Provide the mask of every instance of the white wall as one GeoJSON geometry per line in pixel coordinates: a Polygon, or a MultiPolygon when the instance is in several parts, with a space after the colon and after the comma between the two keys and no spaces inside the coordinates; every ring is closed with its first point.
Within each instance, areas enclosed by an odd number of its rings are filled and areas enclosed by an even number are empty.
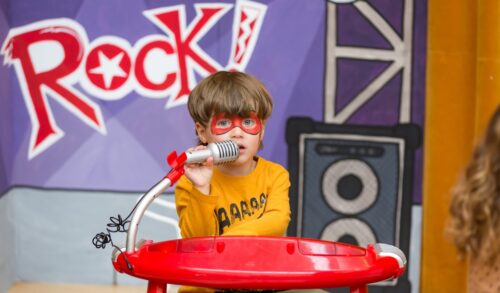
{"type": "Polygon", "coordinates": [[[12,214],[10,208],[11,197],[7,194],[6,194],[0,198],[0,293],[6,292],[7,290],[15,280],[14,241],[14,237],[12,219],[12,214]]]}
{"type": "MultiPolygon", "coordinates": [[[[12,234],[15,245],[10,241],[6,250],[10,250],[9,261],[15,263],[16,280],[35,282],[107,284],[145,284],[145,281],[116,273],[111,265],[111,256],[113,249],[109,244],[105,249],[96,249],[92,243],[93,237],[100,232],[105,232],[109,217],[120,215],[125,218],[132,209],[141,194],[125,193],[52,190],[44,190],[25,188],[17,188],[10,191],[11,205],[9,209],[15,220],[10,223],[11,227],[2,228],[12,234]]],[[[177,226],[144,216],[139,228],[138,239],[142,238],[160,241],[178,238],[177,226]]],[[[173,204],[173,195],[165,195],[159,199],[165,201],[167,206],[158,206],[157,201],[150,206],[149,211],[165,218],[170,217],[171,222],[176,223],[177,217],[173,204]]],[[[112,235],[113,241],[121,247],[125,244],[125,235],[112,235]]],[[[0,248],[0,255],[4,252],[0,248]]],[[[3,227],[4,220],[0,223],[3,227]]],[[[2,244],[4,238],[2,233],[2,244]]]]}

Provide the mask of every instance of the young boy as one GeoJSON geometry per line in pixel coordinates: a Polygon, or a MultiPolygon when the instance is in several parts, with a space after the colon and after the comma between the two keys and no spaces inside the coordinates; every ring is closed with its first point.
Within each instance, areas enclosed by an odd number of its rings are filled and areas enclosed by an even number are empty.
{"type": "Polygon", "coordinates": [[[288,171],[280,165],[256,156],[257,151],[261,148],[265,130],[265,124],[272,111],[272,99],[262,83],[246,73],[221,71],[205,78],[194,88],[189,97],[188,108],[194,122],[200,145],[189,150],[203,149],[207,143],[232,140],[239,146],[240,154],[237,160],[227,164],[214,166],[212,157],[203,164],[190,164],[185,166],[185,174],[178,182],[175,189],[176,204],[182,238],[200,236],[233,235],[284,236],[290,219],[290,211],[288,193],[290,184],[288,171]]]}

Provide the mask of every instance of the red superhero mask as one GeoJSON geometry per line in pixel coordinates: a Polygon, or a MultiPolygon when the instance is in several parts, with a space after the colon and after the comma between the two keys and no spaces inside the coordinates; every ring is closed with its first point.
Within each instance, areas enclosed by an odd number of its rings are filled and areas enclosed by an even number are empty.
{"type": "Polygon", "coordinates": [[[242,117],[238,115],[228,115],[224,112],[212,116],[211,131],[213,134],[220,135],[228,132],[234,128],[238,127],[245,132],[249,134],[255,135],[261,132],[262,126],[260,119],[257,116],[255,112],[251,112],[249,117],[242,117]]]}

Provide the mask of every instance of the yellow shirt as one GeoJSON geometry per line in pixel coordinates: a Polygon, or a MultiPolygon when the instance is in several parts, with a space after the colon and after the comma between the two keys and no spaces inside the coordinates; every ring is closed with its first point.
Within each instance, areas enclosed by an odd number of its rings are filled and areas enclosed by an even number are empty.
{"type": "Polygon", "coordinates": [[[181,177],[176,186],[175,191],[176,206],[182,238],[186,238],[199,236],[230,235],[281,236],[285,235],[290,218],[290,210],[288,193],[290,184],[288,171],[280,165],[266,160],[258,156],[255,169],[249,174],[245,176],[231,176],[223,174],[215,167],[211,182],[210,195],[205,195],[195,188],[186,176],[181,177]]]}
{"type": "MultiPolygon", "coordinates": [[[[290,210],[288,193],[290,184],[288,171],[278,164],[266,160],[258,156],[255,169],[249,174],[245,176],[230,176],[222,173],[215,167],[211,182],[210,195],[205,195],[195,188],[186,176],[181,177],[176,186],[175,191],[176,206],[182,238],[187,238],[200,236],[231,235],[278,236],[284,236],[290,219],[290,210]]],[[[183,286],[179,288],[179,292],[214,292],[214,289],[183,286]]]]}

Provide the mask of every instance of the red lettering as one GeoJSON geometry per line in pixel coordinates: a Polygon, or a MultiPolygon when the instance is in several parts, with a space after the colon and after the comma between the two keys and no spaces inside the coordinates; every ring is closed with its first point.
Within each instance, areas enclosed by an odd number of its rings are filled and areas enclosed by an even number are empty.
{"type": "Polygon", "coordinates": [[[178,99],[189,94],[192,86],[189,83],[187,61],[188,57],[209,74],[218,71],[221,67],[196,45],[197,42],[228,10],[232,6],[225,4],[214,4],[210,5],[196,4],[197,15],[195,20],[189,25],[190,29],[186,31],[181,20],[185,18],[185,13],[183,9],[169,9],[161,11],[153,11],[152,15],[157,21],[153,21],[168,33],[175,41],[179,67],[180,89],[174,99],[178,99]]]}
{"type": "Polygon", "coordinates": [[[80,115],[86,118],[99,129],[104,130],[100,117],[100,112],[97,107],[89,103],[85,96],[61,82],[63,78],[74,72],[82,61],[83,53],[82,43],[76,31],[69,27],[56,25],[43,27],[10,36],[6,41],[2,51],[10,54],[9,58],[21,65],[16,67],[19,77],[27,90],[28,97],[24,97],[31,115],[34,111],[32,118],[32,138],[30,152],[30,158],[34,156],[39,152],[39,148],[45,148],[44,143],[53,142],[63,135],[59,130],[51,115],[51,111],[47,103],[47,89],[61,100],[58,101],[65,103],[80,115]],[[33,61],[29,52],[29,47],[34,44],[46,41],[56,42],[62,46],[64,53],[62,61],[57,67],[41,72],[36,72],[33,61]]]}
{"type": "Polygon", "coordinates": [[[131,66],[131,59],[126,50],[113,44],[102,44],[92,49],[88,54],[85,66],[85,71],[90,82],[101,90],[112,91],[116,90],[125,84],[129,77],[131,66]],[[112,69],[105,69],[107,63],[115,63],[112,69]],[[114,72],[110,72],[110,70],[114,70],[114,72]]]}
{"type": "Polygon", "coordinates": [[[176,79],[176,73],[170,73],[165,76],[163,82],[159,83],[154,83],[148,79],[147,75],[144,68],[144,63],[145,59],[150,51],[154,49],[159,49],[165,52],[165,54],[169,55],[174,53],[173,47],[168,41],[164,40],[155,40],[145,44],[139,51],[136,58],[135,69],[135,75],[138,83],[140,83],[144,88],[156,91],[162,91],[167,89],[172,86],[176,79]]]}
{"type": "MultiPolygon", "coordinates": [[[[78,23],[70,19],[60,19],[44,20],[10,30],[9,34],[3,44],[1,52],[4,56],[5,63],[14,65],[32,125],[29,153],[30,159],[47,149],[64,135],[53,116],[48,100],[49,95],[85,123],[104,134],[106,131],[100,107],[71,85],[79,82],[85,91],[97,98],[108,100],[119,100],[135,90],[142,96],[154,98],[163,98],[170,95],[167,107],[185,104],[188,95],[196,83],[195,73],[203,77],[224,68],[199,47],[198,43],[234,5],[224,3],[195,4],[196,17],[186,26],[186,13],[184,4],[144,11],[144,15],[166,34],[145,36],[138,41],[132,49],[128,40],[113,36],[102,36],[95,40],[89,46],[86,32],[78,23]]],[[[233,34],[227,70],[243,71],[251,57],[267,7],[252,1],[236,1],[233,34]]]]}

